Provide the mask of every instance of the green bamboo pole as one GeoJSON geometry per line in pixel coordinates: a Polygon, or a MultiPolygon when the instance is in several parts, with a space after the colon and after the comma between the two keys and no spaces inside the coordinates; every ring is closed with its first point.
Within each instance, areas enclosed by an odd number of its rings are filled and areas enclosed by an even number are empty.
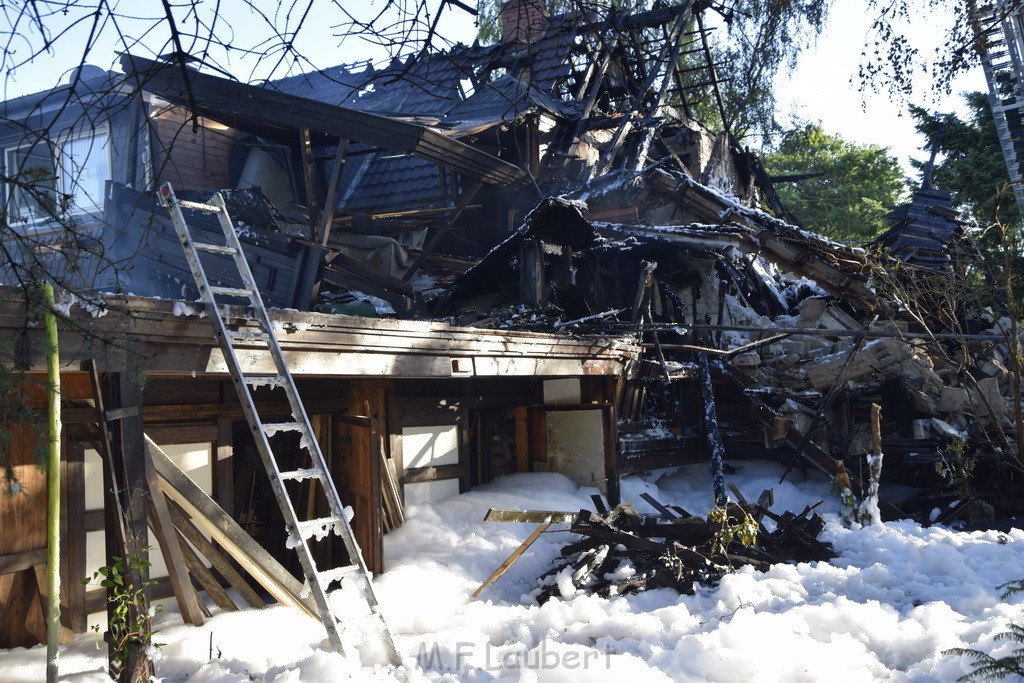
{"type": "Polygon", "coordinates": [[[48,601],[47,624],[47,683],[55,683],[58,679],[58,648],[60,632],[60,449],[61,416],[60,411],[60,385],[58,336],[56,320],[54,313],[54,294],[52,285],[43,282],[42,289],[45,307],[43,313],[45,323],[48,378],[48,503],[47,522],[48,528],[47,581],[48,601]]]}

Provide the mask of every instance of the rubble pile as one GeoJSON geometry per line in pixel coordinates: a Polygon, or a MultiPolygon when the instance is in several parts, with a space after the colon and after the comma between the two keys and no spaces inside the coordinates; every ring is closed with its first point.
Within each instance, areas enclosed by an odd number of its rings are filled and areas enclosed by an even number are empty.
{"type": "Polygon", "coordinates": [[[603,514],[581,509],[569,530],[583,538],[564,547],[559,558],[541,580],[542,586],[537,599],[542,603],[554,596],[570,597],[579,591],[605,596],[631,594],[650,589],[668,587],[684,594],[693,594],[697,585],[714,586],[724,575],[740,566],[750,565],[764,572],[772,563],[826,561],[835,556],[830,545],[817,539],[824,526],[824,521],[811,506],[796,514],[789,512],[777,514],[770,511],[771,491],[766,491],[756,504],[733,504],[713,510],[707,518],[694,517],[679,507],[667,507],[646,496],[646,500],[662,512],[660,516],[641,515],[628,504],[603,514]]]}

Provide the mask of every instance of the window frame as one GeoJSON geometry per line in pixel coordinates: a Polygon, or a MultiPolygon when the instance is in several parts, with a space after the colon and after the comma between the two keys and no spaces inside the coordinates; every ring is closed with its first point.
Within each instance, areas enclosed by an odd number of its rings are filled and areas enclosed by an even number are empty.
{"type": "MultiPolygon", "coordinates": [[[[54,165],[56,170],[58,191],[69,199],[65,215],[78,216],[102,212],[104,208],[103,186],[112,176],[112,150],[110,125],[104,124],[98,126],[80,129],[68,129],[60,135],[54,148],[54,165]],[[80,206],[75,202],[77,181],[65,172],[66,159],[73,158],[66,150],[74,142],[87,138],[96,138],[105,135],[105,143],[102,148],[97,149],[94,142],[89,151],[89,159],[101,152],[105,154],[106,175],[102,180],[104,184],[99,190],[99,196],[94,198],[86,192],[85,194],[91,201],[89,206],[80,206]]],[[[76,171],[80,173],[84,166],[78,166],[76,171]]]]}
{"type": "MultiPolygon", "coordinates": [[[[58,201],[58,170],[54,153],[54,146],[51,140],[41,138],[30,142],[23,142],[19,144],[7,145],[3,147],[3,166],[5,173],[19,173],[23,171],[18,167],[20,160],[18,152],[41,147],[47,152],[50,162],[50,169],[53,176],[50,190],[54,195],[54,202],[58,201]],[[12,154],[15,154],[14,163],[12,163],[12,154]]],[[[19,206],[18,196],[27,191],[12,183],[6,182],[3,188],[4,205],[7,212],[7,220],[10,225],[34,227],[54,220],[58,217],[41,211],[39,215],[21,216],[19,212],[11,211],[19,206]]],[[[27,197],[37,208],[40,203],[33,198],[27,197]]]]}

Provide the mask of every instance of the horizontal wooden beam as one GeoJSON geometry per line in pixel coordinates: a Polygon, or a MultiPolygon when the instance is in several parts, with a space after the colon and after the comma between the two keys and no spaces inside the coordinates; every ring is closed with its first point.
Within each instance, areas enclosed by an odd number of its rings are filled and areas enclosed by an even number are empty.
{"type": "Polygon", "coordinates": [[[466,469],[465,465],[453,464],[451,465],[445,465],[406,469],[403,479],[403,483],[407,484],[412,483],[417,483],[441,480],[463,478],[466,474],[466,469]]]}
{"type": "MultiPolygon", "coordinates": [[[[146,405],[144,409],[146,422],[181,420],[211,420],[219,418],[241,419],[245,417],[240,404],[233,402],[224,403],[181,405],[146,405]]],[[[337,413],[348,409],[349,403],[342,399],[312,399],[303,401],[308,414],[337,413]]],[[[66,423],[88,423],[95,420],[95,413],[92,409],[82,408],[67,408],[62,413],[62,420],[66,423]]],[[[274,416],[288,415],[291,411],[290,405],[285,401],[278,402],[258,402],[257,406],[261,415],[274,416]]],[[[215,432],[210,440],[216,437],[215,432]]]]}
{"type": "Polygon", "coordinates": [[[47,562],[47,549],[43,548],[5,555],[0,555],[0,574],[12,573],[28,569],[38,564],[47,562]]]}

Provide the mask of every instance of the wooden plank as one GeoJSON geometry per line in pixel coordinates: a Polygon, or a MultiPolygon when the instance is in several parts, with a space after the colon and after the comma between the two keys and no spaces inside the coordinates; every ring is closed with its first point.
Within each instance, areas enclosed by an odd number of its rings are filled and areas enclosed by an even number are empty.
{"type": "MultiPolygon", "coordinates": [[[[91,614],[102,612],[105,608],[107,604],[106,589],[95,589],[86,591],[84,604],[86,613],[91,614]]],[[[152,580],[150,600],[170,599],[174,597],[174,591],[167,576],[152,580]]]]}
{"type": "Polygon", "coordinates": [[[68,443],[62,468],[64,475],[62,503],[62,533],[61,546],[64,550],[61,579],[61,590],[66,610],[62,611],[62,620],[67,614],[67,623],[74,632],[81,633],[87,629],[87,615],[84,610],[85,587],[80,582],[86,574],[86,532],[84,462],[84,446],[80,443],[68,443]]]}
{"type": "Polygon", "coordinates": [[[233,456],[234,452],[232,424],[232,420],[225,418],[217,418],[217,437],[215,443],[214,482],[214,496],[220,506],[227,511],[232,511],[234,503],[234,494],[233,490],[234,476],[233,456]]]}
{"type": "Polygon", "coordinates": [[[516,472],[529,472],[531,467],[528,414],[530,410],[525,406],[518,406],[514,407],[515,417],[516,443],[516,472]]]}
{"type": "Polygon", "coordinates": [[[498,580],[511,566],[540,536],[546,529],[550,527],[551,522],[545,522],[540,524],[531,534],[477,589],[472,595],[473,598],[478,597],[481,592],[498,580]]]}
{"type": "Polygon", "coordinates": [[[317,240],[320,220],[320,210],[316,190],[316,175],[314,164],[311,134],[309,127],[302,127],[298,133],[298,140],[306,199],[305,203],[309,218],[309,235],[311,240],[317,240]]]}
{"type": "MultiPolygon", "coordinates": [[[[372,428],[373,424],[373,420],[378,419],[365,416],[344,414],[345,413],[340,413],[333,416],[336,421],[340,423],[356,426],[372,428]]],[[[313,401],[304,401],[308,405],[313,405],[313,401]]],[[[320,412],[327,412],[325,411],[317,411],[320,412]]]]}
{"type": "Polygon", "coordinates": [[[618,439],[617,422],[614,405],[604,404],[602,408],[602,415],[604,431],[604,451],[606,486],[606,496],[611,506],[616,507],[621,503],[620,484],[620,475],[618,455],[618,439]]]}
{"type": "Polygon", "coordinates": [[[161,479],[161,487],[170,498],[182,506],[190,518],[206,532],[262,586],[279,602],[298,608],[319,621],[319,616],[311,598],[301,598],[302,583],[297,580],[264,549],[258,544],[221,508],[181,471],[155,443],[148,439],[145,447],[149,449],[156,470],[161,479]]]}
{"type": "Polygon", "coordinates": [[[166,564],[168,575],[173,587],[180,612],[185,623],[197,626],[204,624],[199,605],[199,599],[189,578],[189,572],[173,526],[165,497],[160,488],[158,475],[154,469],[148,448],[144,452],[146,481],[150,497],[149,502],[149,522],[158,542],[166,564]]]}
{"type": "Polygon", "coordinates": [[[234,567],[231,563],[194,525],[182,507],[172,500],[168,500],[168,505],[172,520],[179,533],[204,557],[210,562],[214,570],[218,573],[228,582],[251,607],[259,609],[267,606],[264,601],[234,567]]]}
{"type": "Polygon", "coordinates": [[[465,476],[466,470],[465,465],[459,464],[452,464],[448,465],[444,465],[406,469],[403,479],[403,483],[407,484],[448,479],[461,479],[465,476]]]}
{"type": "Polygon", "coordinates": [[[663,520],[670,521],[680,517],[675,512],[665,506],[648,493],[641,493],[641,498],[644,500],[660,513],[663,520]]]}
{"type": "Polygon", "coordinates": [[[23,570],[6,574],[0,574],[0,613],[3,617],[0,621],[0,646],[7,647],[30,647],[41,642],[26,630],[25,625],[29,610],[32,603],[28,597],[31,591],[30,584],[34,584],[34,580],[30,577],[31,569],[23,570]]]}
{"type": "Polygon", "coordinates": [[[184,560],[190,575],[206,592],[217,606],[226,611],[237,611],[238,607],[231,599],[210,570],[202,561],[180,532],[175,531],[176,536],[180,535],[179,542],[184,560]]]}
{"type": "Polygon", "coordinates": [[[523,510],[491,508],[485,516],[484,521],[493,522],[514,522],[533,523],[537,524],[546,522],[551,523],[572,523],[577,517],[579,512],[557,511],[523,510]]]}
{"type": "MultiPolygon", "coordinates": [[[[47,564],[45,562],[36,564],[33,568],[35,580],[38,593],[38,599],[39,613],[45,617],[48,609],[48,593],[47,564]]],[[[59,629],[59,634],[58,639],[60,644],[65,645],[71,643],[75,638],[75,633],[69,628],[62,624],[59,629]]],[[[45,625],[42,625],[40,641],[45,643],[46,639],[46,632],[45,625]]]]}
{"type": "Polygon", "coordinates": [[[0,555],[0,575],[10,573],[22,571],[31,568],[40,563],[45,563],[47,559],[47,548],[43,548],[5,555],[0,555]]]}
{"type": "Polygon", "coordinates": [[[336,209],[338,185],[350,141],[342,136],[339,140],[335,154],[335,158],[328,186],[320,225],[319,238],[320,244],[327,247],[336,209]]]}
{"type": "Polygon", "coordinates": [[[519,256],[519,303],[536,309],[544,295],[545,287],[543,251],[543,246],[541,240],[531,239],[524,239],[520,245],[519,256]]]}
{"type": "Polygon", "coordinates": [[[395,528],[404,524],[404,512],[402,498],[398,485],[394,459],[386,455],[383,445],[383,436],[381,436],[380,444],[377,449],[381,459],[381,469],[383,480],[384,504],[389,517],[390,525],[395,528]]]}
{"type": "Polygon", "coordinates": [[[104,530],[104,525],[105,513],[103,509],[86,510],[81,516],[84,532],[104,530]]]}
{"type": "Polygon", "coordinates": [[[0,555],[13,554],[46,546],[46,512],[47,484],[46,473],[35,464],[33,453],[37,439],[32,427],[24,423],[12,423],[10,427],[10,440],[7,445],[15,475],[20,487],[16,492],[8,487],[5,478],[0,493],[0,518],[3,530],[0,534],[0,555]]]}
{"type": "Polygon", "coordinates": [[[382,478],[384,470],[382,463],[382,438],[380,419],[374,415],[370,431],[369,459],[370,481],[370,494],[369,499],[371,536],[370,541],[371,555],[370,569],[376,576],[384,571],[383,533],[383,493],[382,478]]]}
{"type": "MultiPolygon", "coordinates": [[[[173,405],[145,405],[147,422],[177,420],[188,420],[192,421],[214,419],[240,420],[245,418],[239,403],[205,403],[173,405]]],[[[338,399],[311,399],[305,402],[308,412],[327,413],[342,411],[349,407],[346,401],[338,399]]],[[[272,416],[285,416],[290,414],[291,409],[287,401],[274,401],[272,402],[258,402],[257,407],[261,414],[272,416]]],[[[86,408],[71,408],[66,411],[70,418],[68,422],[90,422],[95,420],[94,410],[86,408]]],[[[209,425],[196,425],[202,432],[200,440],[214,440],[217,436],[216,427],[209,425]]],[[[176,429],[180,430],[180,425],[156,428],[171,430],[176,429]]]]}

